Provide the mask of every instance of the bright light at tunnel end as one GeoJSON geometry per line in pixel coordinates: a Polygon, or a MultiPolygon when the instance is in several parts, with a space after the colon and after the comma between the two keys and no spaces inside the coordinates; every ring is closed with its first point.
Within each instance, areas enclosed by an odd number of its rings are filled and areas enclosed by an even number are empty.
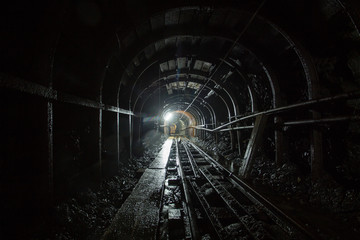
{"type": "Polygon", "coordinates": [[[171,113],[166,113],[164,117],[164,120],[167,121],[168,121],[172,118],[173,114],[171,113]]]}

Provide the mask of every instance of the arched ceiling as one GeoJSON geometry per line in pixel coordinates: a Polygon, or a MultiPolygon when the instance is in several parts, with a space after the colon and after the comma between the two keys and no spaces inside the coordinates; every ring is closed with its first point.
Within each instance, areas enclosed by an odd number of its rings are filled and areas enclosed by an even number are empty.
{"type": "Polygon", "coordinates": [[[218,121],[228,121],[230,117],[303,101],[330,93],[335,94],[346,90],[341,82],[330,82],[317,74],[318,68],[316,60],[333,57],[344,58],[344,62],[341,66],[347,70],[342,77],[352,85],[358,85],[350,67],[345,65],[350,52],[358,51],[359,32],[355,1],[324,0],[280,1],[269,0],[243,1],[228,0],[222,1],[139,1],[104,1],[82,0],[49,3],[45,6],[31,6],[32,12],[26,11],[27,5],[18,13],[27,16],[37,15],[28,23],[14,21],[11,27],[24,27],[23,39],[13,40],[26,42],[23,49],[12,49],[11,35],[1,41],[8,47],[7,62],[2,59],[4,72],[23,72],[24,78],[53,87],[61,91],[134,111],[138,114],[156,115],[164,106],[174,104],[187,111],[192,106],[202,109],[204,104],[213,108],[218,121]],[[26,72],[28,61],[42,69],[36,72],[26,72]]]}

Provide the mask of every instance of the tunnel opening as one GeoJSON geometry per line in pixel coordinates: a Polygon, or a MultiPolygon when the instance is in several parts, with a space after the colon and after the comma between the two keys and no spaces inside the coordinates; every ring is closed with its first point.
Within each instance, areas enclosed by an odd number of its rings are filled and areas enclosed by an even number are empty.
{"type": "Polygon", "coordinates": [[[164,130],[164,134],[168,136],[180,136],[192,138],[191,137],[196,137],[196,133],[194,128],[197,124],[195,117],[190,113],[188,112],[178,110],[174,111],[166,110],[162,114],[164,122],[163,126],[164,130]]]}

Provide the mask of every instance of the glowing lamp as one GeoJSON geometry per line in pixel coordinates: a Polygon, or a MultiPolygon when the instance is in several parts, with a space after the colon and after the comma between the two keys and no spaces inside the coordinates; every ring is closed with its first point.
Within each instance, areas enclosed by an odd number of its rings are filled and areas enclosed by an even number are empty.
{"type": "Polygon", "coordinates": [[[166,121],[169,121],[172,117],[173,114],[171,113],[166,113],[164,117],[165,122],[166,121]]]}

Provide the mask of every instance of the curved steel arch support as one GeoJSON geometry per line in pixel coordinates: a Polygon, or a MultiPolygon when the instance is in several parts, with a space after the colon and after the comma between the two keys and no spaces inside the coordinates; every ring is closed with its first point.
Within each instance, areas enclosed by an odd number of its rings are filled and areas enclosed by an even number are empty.
{"type": "MultiPolygon", "coordinates": [[[[220,95],[217,95],[223,102],[228,112],[228,117],[231,118],[231,113],[228,105],[224,98],[220,95]]],[[[144,99],[144,102],[148,101],[146,100],[148,99],[157,91],[158,91],[159,88],[165,88],[166,86],[166,84],[163,85],[157,86],[156,85],[157,89],[156,90],[151,93],[152,94],[147,95],[146,99],[144,99]]],[[[135,103],[136,105],[134,105],[134,109],[135,109],[137,104],[139,99],[139,98],[146,92],[144,91],[149,89],[145,89],[141,92],[142,93],[138,95],[138,98],[137,98],[135,103]]],[[[204,99],[201,98],[202,102],[206,102],[207,103],[204,99]]],[[[208,89],[212,90],[211,88],[208,89]]],[[[187,95],[190,96],[192,95],[187,95]]]]}
{"type": "MultiPolygon", "coordinates": [[[[146,99],[142,102],[142,104],[140,108],[140,115],[142,115],[142,112],[144,105],[147,101],[147,99],[156,94],[157,91],[159,91],[159,89],[154,90],[151,94],[147,95],[146,99]]],[[[215,119],[216,119],[216,115],[212,116],[213,111],[212,113],[211,109],[214,109],[205,101],[203,102],[210,106],[207,108],[209,112],[210,116],[210,118],[215,119]]],[[[182,96],[186,96],[186,94],[180,94],[182,95],[178,95],[172,96],[173,98],[182,96]]],[[[139,139],[141,136],[141,125],[140,123],[139,130],[139,139]]],[[[199,112],[203,113],[202,112],[198,107],[198,112],[199,112]]],[[[178,104],[182,104],[180,103],[175,103],[174,105],[178,104]]],[[[159,116],[160,114],[160,109],[158,115],[159,116]]],[[[199,101],[199,104],[203,103],[199,101]]],[[[205,117],[203,117],[203,118],[205,122],[205,117]]],[[[161,86],[164,87],[165,85],[161,86]]],[[[201,119],[200,116],[199,119],[201,119]]],[[[199,116],[201,115],[200,113],[199,116]]],[[[201,122],[200,120],[199,122],[201,122]]]]}
{"type": "MultiPolygon", "coordinates": [[[[189,120],[189,127],[191,122],[191,117],[195,119],[194,120],[195,122],[193,124],[199,123],[204,124],[205,122],[204,114],[202,112],[198,107],[194,106],[194,108],[190,109],[187,113],[183,111],[177,109],[181,109],[179,108],[186,103],[183,102],[179,102],[172,105],[170,105],[162,111],[164,112],[162,113],[167,112],[178,113],[183,114],[180,116],[184,116],[185,115],[189,120]],[[174,108],[176,108],[175,109],[171,109],[174,108]],[[190,114],[190,116],[187,115],[190,114]]],[[[163,115],[165,114],[160,114],[163,115]]],[[[164,123],[165,124],[166,120],[164,123]]],[[[194,130],[193,128],[192,130],[194,130]]]]}
{"type": "MultiPolygon", "coordinates": [[[[146,90],[150,90],[150,87],[162,87],[166,86],[166,84],[162,85],[157,85],[158,82],[164,81],[164,79],[162,77],[161,79],[155,80],[152,85],[147,88],[143,89],[142,91],[137,97],[134,104],[134,110],[135,110],[138,100],[140,99],[146,90]]],[[[218,94],[217,95],[224,103],[225,104],[228,111],[228,117],[230,120],[231,116],[231,112],[229,107],[226,101],[222,96],[221,94],[217,93],[217,91],[215,89],[208,86],[204,86],[208,89],[213,91],[218,94]]],[[[229,92],[226,89],[222,88],[228,97],[232,104],[234,113],[236,113],[236,109],[235,102],[233,98],[229,92]]],[[[216,81],[212,79],[210,80],[216,84],[216,81]]]]}

